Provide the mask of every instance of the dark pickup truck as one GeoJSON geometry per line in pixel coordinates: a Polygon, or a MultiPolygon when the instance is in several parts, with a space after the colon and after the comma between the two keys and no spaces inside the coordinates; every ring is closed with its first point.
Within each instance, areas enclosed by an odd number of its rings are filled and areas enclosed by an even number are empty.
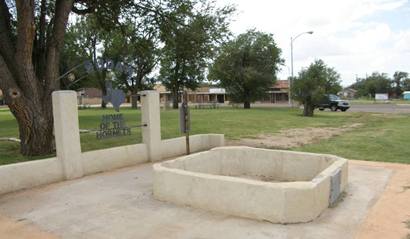
{"type": "Polygon", "coordinates": [[[320,104],[315,107],[322,111],[326,109],[327,108],[331,109],[331,111],[335,111],[340,110],[344,112],[347,111],[350,107],[349,101],[343,100],[339,97],[335,95],[325,95],[323,99],[320,103],[320,104]]]}

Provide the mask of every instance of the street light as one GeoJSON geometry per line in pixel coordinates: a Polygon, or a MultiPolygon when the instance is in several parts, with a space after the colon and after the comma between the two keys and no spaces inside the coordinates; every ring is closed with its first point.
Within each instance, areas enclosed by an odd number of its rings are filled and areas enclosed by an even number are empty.
{"type": "Polygon", "coordinates": [[[306,31],[308,32],[303,32],[294,37],[291,37],[291,78],[289,80],[289,105],[292,105],[291,94],[291,88],[292,82],[294,75],[294,69],[293,64],[294,66],[293,59],[293,44],[296,39],[305,34],[312,34],[315,32],[311,31],[306,31]]]}

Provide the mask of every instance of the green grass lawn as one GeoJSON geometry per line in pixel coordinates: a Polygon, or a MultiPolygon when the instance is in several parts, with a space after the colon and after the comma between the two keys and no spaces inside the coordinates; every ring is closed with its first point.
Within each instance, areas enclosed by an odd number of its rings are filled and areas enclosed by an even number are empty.
{"type": "Polygon", "coordinates": [[[335,154],[349,159],[353,159],[371,161],[394,162],[410,164],[410,149],[409,145],[410,139],[410,115],[404,115],[393,117],[386,117],[381,115],[377,116],[373,115],[366,123],[364,126],[358,129],[316,144],[308,145],[295,149],[301,151],[324,153],[335,154]]]}
{"type": "MultiPolygon", "coordinates": [[[[353,159],[382,161],[410,163],[410,148],[406,146],[410,140],[410,117],[405,115],[390,117],[365,113],[318,112],[314,118],[305,118],[300,116],[300,110],[296,109],[276,108],[257,108],[249,110],[226,108],[221,109],[201,110],[191,110],[192,127],[192,134],[211,133],[222,133],[229,139],[238,139],[242,137],[251,137],[260,134],[274,134],[283,129],[311,127],[337,127],[352,123],[363,123],[364,127],[337,137],[316,144],[294,149],[312,152],[319,152],[330,153],[353,159]]],[[[141,128],[133,128],[131,136],[102,140],[97,140],[94,133],[81,134],[82,151],[87,151],[137,143],[141,143],[141,128]]],[[[178,111],[174,110],[161,111],[161,130],[163,139],[181,136],[179,132],[178,111]]],[[[15,142],[0,142],[0,164],[6,164],[38,159],[22,157],[19,153],[19,145],[15,142]]],[[[113,113],[111,109],[104,110],[100,109],[79,110],[80,129],[97,129],[102,115],[113,113]]],[[[17,124],[11,114],[6,110],[0,110],[0,137],[18,137],[18,132],[17,124]]],[[[130,126],[139,125],[141,115],[139,110],[123,108],[121,111],[130,126]]]]}

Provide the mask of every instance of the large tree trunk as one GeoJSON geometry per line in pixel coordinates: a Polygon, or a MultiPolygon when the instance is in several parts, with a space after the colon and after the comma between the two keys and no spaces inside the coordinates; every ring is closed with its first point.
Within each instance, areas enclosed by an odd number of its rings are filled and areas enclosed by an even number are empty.
{"type": "Polygon", "coordinates": [[[107,108],[107,104],[102,98],[101,103],[101,107],[102,109],[106,109],[107,108]]]}
{"type": "Polygon", "coordinates": [[[107,90],[105,85],[103,86],[99,85],[101,86],[102,95],[101,102],[101,107],[102,109],[106,109],[107,107],[107,102],[104,101],[104,96],[108,95],[107,94],[107,90]]]}
{"type": "Polygon", "coordinates": [[[313,105],[308,103],[304,103],[303,117],[304,116],[309,117],[313,117],[314,113],[314,107],[313,105]]]}
{"type": "Polygon", "coordinates": [[[178,92],[179,94],[178,90],[173,90],[172,93],[172,99],[173,105],[173,109],[178,109],[179,107],[179,96],[178,92]]]}
{"type": "Polygon", "coordinates": [[[244,109],[251,109],[251,103],[249,102],[244,102],[244,109]]]}
{"type": "Polygon", "coordinates": [[[6,97],[9,108],[17,120],[19,128],[20,144],[20,153],[26,156],[49,155],[53,153],[55,149],[54,145],[53,122],[52,107],[51,102],[45,102],[40,105],[35,103],[31,100],[24,99],[24,97],[15,98],[15,96],[20,95],[19,91],[15,91],[14,94],[18,94],[13,97],[13,92],[8,92],[12,95],[6,96],[6,97]]]}
{"type": "Polygon", "coordinates": [[[131,96],[131,105],[133,109],[137,109],[138,107],[138,95],[135,93],[134,92],[131,96]]]}
{"type": "MultiPolygon", "coordinates": [[[[25,1],[16,1],[17,21],[16,32],[16,39],[12,38],[13,33],[10,22],[9,10],[4,0],[0,2],[0,87],[5,95],[6,102],[18,123],[21,142],[21,153],[26,156],[50,155],[54,150],[53,121],[51,93],[55,90],[59,88],[59,68],[60,50],[64,41],[65,30],[69,14],[73,6],[73,0],[55,0],[53,24],[49,24],[50,28],[47,34],[47,39],[43,36],[39,38],[47,44],[41,44],[39,52],[35,52],[33,52],[33,48],[36,37],[35,16],[35,11],[36,1],[32,0],[25,1]],[[40,51],[44,55],[37,57],[40,51]]],[[[39,34],[45,34],[44,27],[39,34]]],[[[44,4],[47,1],[40,1],[44,4]]],[[[46,12],[42,10],[42,15],[46,12]]],[[[41,24],[45,24],[43,20],[41,24]]]]}

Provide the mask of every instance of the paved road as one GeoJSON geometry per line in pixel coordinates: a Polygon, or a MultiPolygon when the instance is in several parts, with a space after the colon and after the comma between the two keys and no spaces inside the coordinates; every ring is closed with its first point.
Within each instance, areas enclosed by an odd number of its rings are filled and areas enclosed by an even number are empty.
{"type": "Polygon", "coordinates": [[[349,111],[356,112],[364,112],[385,113],[409,113],[410,115],[410,104],[408,105],[385,104],[354,104],[349,111]]]}
{"type": "MultiPolygon", "coordinates": [[[[410,104],[404,104],[400,105],[392,104],[353,104],[349,110],[351,112],[359,112],[380,113],[409,113],[410,115],[410,104]]],[[[290,106],[287,104],[254,104],[253,107],[257,107],[264,108],[262,107],[270,108],[268,107],[279,108],[286,108],[290,106]]],[[[330,109],[326,109],[327,112],[330,109]]]]}

